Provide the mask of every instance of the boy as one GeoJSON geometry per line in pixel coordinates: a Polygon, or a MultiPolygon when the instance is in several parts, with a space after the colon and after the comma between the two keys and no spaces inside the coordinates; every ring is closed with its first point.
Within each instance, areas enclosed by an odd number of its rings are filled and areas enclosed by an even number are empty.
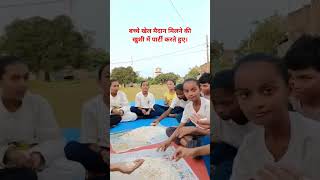
{"type": "Polygon", "coordinates": [[[160,117],[159,117],[150,124],[153,126],[155,126],[160,123],[161,120],[168,116],[170,117],[174,117],[180,122],[185,105],[189,102],[185,96],[183,92],[183,86],[182,84],[178,84],[175,88],[176,96],[178,96],[174,99],[173,100],[170,106],[164,113],[163,111],[160,117]]]}
{"type": "Polygon", "coordinates": [[[306,117],[313,119],[320,122],[320,98],[319,94],[320,90],[320,38],[319,36],[303,35],[292,45],[286,54],[284,58],[286,65],[289,70],[291,76],[292,88],[292,93],[295,97],[291,97],[291,102],[294,110],[301,113],[306,117]]]}
{"type": "Polygon", "coordinates": [[[200,85],[201,93],[202,97],[206,98],[206,99],[210,100],[210,93],[211,75],[209,73],[205,73],[201,75],[198,81],[199,81],[200,85]]]}
{"type": "Polygon", "coordinates": [[[148,119],[152,118],[156,116],[156,113],[153,107],[155,103],[155,99],[153,94],[149,92],[149,83],[146,81],[142,81],[141,84],[141,92],[137,93],[135,99],[135,106],[133,106],[130,108],[131,112],[132,112],[136,113],[139,119],[148,119]]]}

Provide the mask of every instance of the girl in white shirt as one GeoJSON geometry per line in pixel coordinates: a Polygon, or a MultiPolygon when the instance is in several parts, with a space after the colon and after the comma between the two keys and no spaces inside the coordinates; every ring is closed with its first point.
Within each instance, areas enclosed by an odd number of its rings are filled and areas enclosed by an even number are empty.
{"type": "Polygon", "coordinates": [[[111,85],[110,88],[110,114],[115,115],[121,116],[122,121],[132,121],[137,119],[137,115],[134,113],[130,111],[130,108],[127,97],[125,93],[121,91],[119,91],[119,82],[116,80],[110,80],[111,85]]]}
{"type": "Polygon", "coordinates": [[[63,150],[64,143],[57,123],[55,119],[53,110],[47,100],[40,96],[28,92],[28,82],[29,70],[27,66],[23,61],[16,57],[4,56],[0,58],[0,144],[0,168],[9,173],[15,171],[10,171],[11,168],[29,168],[37,172],[38,179],[44,179],[48,180],[57,179],[84,178],[85,174],[83,167],[79,164],[68,160],[64,157],[63,150]]]}
{"type": "Polygon", "coordinates": [[[271,56],[263,54],[251,54],[240,59],[235,66],[235,91],[240,107],[247,118],[254,123],[264,128],[257,128],[245,138],[239,150],[234,163],[231,180],[246,180],[250,179],[259,180],[278,180],[309,179],[320,179],[320,173],[319,168],[320,158],[319,154],[320,148],[320,138],[319,134],[320,128],[319,124],[296,113],[288,113],[288,93],[289,95],[287,69],[281,64],[281,60],[271,56]]]}
{"type": "Polygon", "coordinates": [[[131,112],[132,112],[136,113],[139,119],[149,119],[155,117],[157,114],[153,108],[155,104],[155,99],[153,94],[149,92],[149,84],[147,81],[143,81],[142,83],[141,81],[141,92],[137,93],[135,99],[135,106],[133,106],[130,108],[131,112]]]}

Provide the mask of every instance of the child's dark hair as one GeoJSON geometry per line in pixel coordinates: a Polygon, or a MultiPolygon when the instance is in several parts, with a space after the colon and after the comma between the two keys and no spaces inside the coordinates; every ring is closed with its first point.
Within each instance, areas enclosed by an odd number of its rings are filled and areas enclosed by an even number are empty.
{"type": "Polygon", "coordinates": [[[183,91],[183,84],[177,84],[175,87],[175,91],[179,90],[183,91]]]}
{"type": "Polygon", "coordinates": [[[205,84],[206,83],[211,84],[211,80],[212,78],[210,73],[203,73],[200,77],[198,81],[199,81],[200,84],[205,84]]]}
{"type": "Polygon", "coordinates": [[[185,80],[184,81],[182,85],[184,86],[185,83],[190,82],[195,82],[199,88],[200,86],[200,85],[199,81],[193,78],[189,78],[185,80]]]}
{"type": "Polygon", "coordinates": [[[167,79],[169,80],[166,80],[166,82],[170,81],[173,82],[174,85],[176,85],[176,84],[175,80],[171,79],[167,79]]]}
{"type": "Polygon", "coordinates": [[[147,80],[143,80],[140,85],[141,88],[144,82],[147,82],[148,84],[149,86],[149,84],[147,80]]]}
{"type": "Polygon", "coordinates": [[[234,72],[232,73],[236,74],[237,70],[239,69],[241,65],[248,63],[257,62],[264,62],[268,63],[273,64],[276,69],[281,77],[288,86],[289,78],[289,76],[288,71],[282,60],[280,58],[274,57],[274,56],[262,53],[254,53],[245,56],[239,59],[235,65],[233,70],[234,72]]]}
{"type": "Polygon", "coordinates": [[[26,64],[23,60],[15,56],[1,56],[0,59],[0,78],[1,80],[3,76],[6,72],[6,67],[10,65],[17,64],[26,64]]]}
{"type": "Polygon", "coordinates": [[[288,68],[289,69],[296,70],[300,70],[309,68],[313,68],[318,71],[320,71],[320,36],[304,35],[298,39],[294,42],[287,52],[284,58],[285,63],[288,68]]]}
{"type": "Polygon", "coordinates": [[[108,66],[108,63],[103,63],[105,64],[101,64],[103,65],[99,68],[98,73],[98,80],[100,81],[102,78],[102,73],[104,69],[104,68],[108,66]]]}
{"type": "Polygon", "coordinates": [[[110,84],[112,84],[114,82],[120,82],[116,79],[110,79],[110,84]]]}
{"type": "Polygon", "coordinates": [[[212,89],[225,89],[225,90],[233,92],[234,90],[234,74],[232,69],[226,69],[221,71],[220,71],[215,74],[213,78],[213,80],[211,85],[212,89]]]}

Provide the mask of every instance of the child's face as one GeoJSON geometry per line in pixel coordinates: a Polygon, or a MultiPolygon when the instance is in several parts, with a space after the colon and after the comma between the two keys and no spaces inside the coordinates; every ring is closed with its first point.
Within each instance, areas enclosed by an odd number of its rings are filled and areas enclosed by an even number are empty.
{"type": "Polygon", "coordinates": [[[166,83],[169,90],[174,90],[175,86],[173,82],[171,81],[167,81],[167,83],[166,83]]]}
{"type": "Polygon", "coordinates": [[[183,87],[184,93],[187,99],[191,101],[196,101],[200,96],[200,89],[196,82],[192,81],[187,81],[189,82],[184,83],[183,87]]]}
{"type": "Polygon", "coordinates": [[[206,95],[210,94],[210,84],[208,83],[200,83],[200,88],[202,93],[206,95]]]}
{"type": "Polygon", "coordinates": [[[3,75],[1,80],[0,81],[0,86],[2,89],[3,96],[4,96],[11,99],[22,100],[28,88],[27,86],[27,82],[29,77],[29,72],[28,67],[24,64],[11,64],[13,65],[9,65],[5,68],[5,72],[3,75]]]}
{"type": "Polygon", "coordinates": [[[148,92],[149,86],[148,82],[143,82],[141,86],[142,91],[144,92],[148,92]]]}
{"type": "Polygon", "coordinates": [[[212,100],[215,111],[221,119],[225,120],[229,120],[231,119],[235,120],[240,119],[244,116],[243,115],[237,100],[233,93],[229,90],[223,89],[224,88],[213,89],[213,96],[212,100]]]}
{"type": "Polygon", "coordinates": [[[289,70],[289,71],[291,75],[292,88],[293,92],[292,93],[299,99],[313,100],[311,99],[319,95],[320,89],[320,72],[312,68],[307,68],[309,69],[299,70],[289,70]]]}
{"type": "Polygon", "coordinates": [[[119,82],[117,81],[115,81],[111,83],[110,89],[111,93],[117,93],[119,89],[119,82]]]}
{"type": "Polygon", "coordinates": [[[182,99],[186,101],[187,99],[185,96],[183,91],[181,90],[176,90],[176,94],[179,99],[182,99]]]}
{"type": "Polygon", "coordinates": [[[264,126],[270,124],[271,122],[279,120],[288,110],[288,88],[286,84],[279,73],[274,65],[270,63],[264,62],[250,62],[252,63],[247,63],[240,66],[235,75],[235,86],[237,99],[241,109],[249,121],[253,121],[255,124],[264,126]]]}

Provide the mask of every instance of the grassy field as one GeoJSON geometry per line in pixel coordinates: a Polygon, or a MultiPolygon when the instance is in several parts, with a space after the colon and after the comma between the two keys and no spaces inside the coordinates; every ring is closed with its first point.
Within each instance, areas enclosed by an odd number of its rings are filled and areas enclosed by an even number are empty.
{"type": "MultiPolygon", "coordinates": [[[[59,125],[64,128],[80,127],[81,123],[81,110],[82,104],[99,93],[97,84],[95,80],[88,80],[84,81],[70,81],[50,82],[50,83],[39,81],[30,81],[30,90],[35,93],[39,94],[45,98],[46,98],[53,108],[59,125]]],[[[166,85],[155,85],[150,87],[150,91],[154,94],[157,99],[162,97],[162,96],[166,90],[166,85]]],[[[127,94],[129,101],[134,101],[136,93],[140,91],[140,87],[129,87],[120,89],[127,94]]]]}

